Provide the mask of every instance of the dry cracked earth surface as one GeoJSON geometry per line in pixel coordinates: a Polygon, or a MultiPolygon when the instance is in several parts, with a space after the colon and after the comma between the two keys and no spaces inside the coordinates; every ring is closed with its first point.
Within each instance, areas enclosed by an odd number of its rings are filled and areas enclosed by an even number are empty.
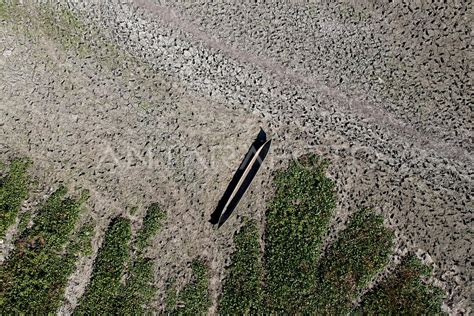
{"type": "MultiPolygon", "coordinates": [[[[396,1],[385,4],[316,3],[304,4],[175,4],[143,0],[71,2],[56,4],[49,23],[31,6],[24,6],[13,21],[1,18],[0,29],[0,159],[5,160],[15,156],[28,156],[34,161],[34,176],[39,184],[34,200],[42,199],[52,183],[65,183],[74,193],[85,187],[92,192],[87,206],[100,228],[105,228],[112,217],[121,214],[132,219],[137,229],[146,206],[158,201],[169,215],[148,253],[156,259],[156,281],[162,290],[168,278],[177,273],[181,283],[190,277],[189,261],[200,255],[211,264],[211,292],[215,302],[232,248],[232,236],[246,216],[263,221],[265,206],[272,194],[272,173],[303,153],[314,152],[331,160],[330,175],[337,183],[339,204],[329,239],[342,227],[347,216],[358,207],[370,207],[384,214],[388,225],[397,231],[397,256],[411,250],[434,264],[436,281],[449,292],[444,308],[453,313],[469,313],[472,270],[472,128],[471,43],[472,6],[465,1],[396,1]],[[207,222],[233,173],[261,126],[274,140],[266,162],[235,213],[219,231],[207,222]],[[63,24],[70,12],[79,19],[63,24]]],[[[90,277],[94,256],[82,258],[66,289],[66,301],[60,312],[68,313],[74,308],[90,277]]],[[[12,228],[1,246],[3,258],[11,248],[12,228]]],[[[104,229],[97,229],[94,239],[95,252],[102,241],[104,229]]],[[[163,299],[160,293],[152,304],[159,310],[163,299]]]]}

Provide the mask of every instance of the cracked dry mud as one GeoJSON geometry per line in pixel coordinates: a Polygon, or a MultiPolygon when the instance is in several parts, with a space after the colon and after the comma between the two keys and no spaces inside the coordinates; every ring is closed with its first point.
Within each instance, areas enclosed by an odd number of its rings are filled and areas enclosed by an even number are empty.
{"type": "MultiPolygon", "coordinates": [[[[148,254],[156,259],[156,282],[162,290],[168,278],[177,273],[180,283],[190,276],[189,262],[198,255],[205,258],[211,266],[211,289],[214,302],[233,246],[230,238],[245,216],[263,220],[265,205],[272,193],[271,174],[302,153],[315,152],[331,160],[330,175],[336,180],[339,203],[330,238],[344,225],[344,221],[355,208],[367,206],[385,215],[388,225],[396,230],[398,254],[412,249],[434,263],[437,282],[449,291],[446,306],[452,313],[469,312],[472,204],[471,87],[468,50],[470,45],[469,5],[456,3],[394,4],[379,6],[322,3],[302,5],[160,4],[147,0],[128,2],[102,1],[64,5],[80,18],[85,27],[71,31],[81,39],[70,46],[37,26],[27,31],[6,20],[0,24],[0,159],[16,156],[32,157],[35,176],[44,192],[53,182],[65,182],[73,191],[86,188],[92,192],[88,206],[99,227],[94,238],[94,250],[98,248],[108,221],[118,213],[132,218],[138,228],[145,206],[158,201],[169,215],[148,254]],[[273,137],[272,150],[236,212],[218,232],[207,222],[232,174],[261,126],[273,137]],[[84,43],[90,43],[86,50],[76,49],[84,43]],[[130,216],[132,207],[138,207],[138,212],[130,216]]],[[[82,258],[66,289],[66,301],[61,311],[69,314],[88,283],[93,257],[82,258]]],[[[162,292],[151,305],[159,309],[163,301],[162,292]]],[[[8,253],[8,238],[1,251],[8,253]]]]}

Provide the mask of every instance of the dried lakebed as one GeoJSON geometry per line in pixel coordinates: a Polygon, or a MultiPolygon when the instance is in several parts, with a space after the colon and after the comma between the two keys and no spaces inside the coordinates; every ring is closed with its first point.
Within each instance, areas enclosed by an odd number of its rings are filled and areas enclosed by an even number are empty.
{"type": "MultiPolygon", "coordinates": [[[[173,271],[180,271],[179,279],[189,278],[190,270],[187,264],[197,255],[204,255],[211,263],[211,289],[215,299],[233,246],[228,238],[239,226],[243,215],[261,219],[271,189],[270,174],[287,163],[288,159],[310,151],[332,160],[329,173],[337,182],[338,203],[333,235],[342,228],[345,220],[355,207],[369,206],[384,214],[389,225],[396,229],[398,251],[417,250],[436,265],[435,274],[450,292],[447,302],[456,312],[468,307],[471,245],[469,234],[472,205],[470,194],[472,169],[468,98],[469,83],[464,48],[467,44],[464,6],[434,4],[417,9],[396,5],[378,8],[323,5],[319,11],[285,4],[274,9],[268,5],[245,10],[224,5],[213,7],[159,5],[142,0],[128,3],[92,2],[71,8],[82,22],[66,24],[67,33],[51,32],[46,22],[41,21],[28,30],[2,16],[0,50],[0,111],[0,149],[2,159],[21,155],[31,158],[37,167],[36,176],[42,183],[63,182],[72,188],[86,188],[92,192],[88,204],[99,226],[104,228],[114,215],[128,213],[130,208],[138,207],[137,218],[151,202],[158,201],[169,214],[161,233],[153,242],[150,255],[157,257],[156,280],[166,280],[173,271]],[[207,222],[241,158],[261,125],[273,138],[272,151],[234,215],[217,233],[207,222]],[[447,38],[440,23],[429,11],[442,12],[457,36],[447,38]],[[439,47],[415,55],[422,42],[439,47]],[[403,52],[404,63],[386,58],[403,52]],[[408,21],[419,22],[421,31],[408,21]],[[439,62],[441,72],[431,70],[439,62]],[[244,16],[246,23],[239,23],[239,14],[244,16]],[[428,71],[415,71],[426,64],[428,71]]],[[[71,311],[84,290],[90,275],[93,258],[86,258],[69,281],[65,311],[71,311]]],[[[103,232],[94,238],[94,252],[102,240],[103,232]]],[[[7,252],[8,240],[2,249],[7,252]]]]}

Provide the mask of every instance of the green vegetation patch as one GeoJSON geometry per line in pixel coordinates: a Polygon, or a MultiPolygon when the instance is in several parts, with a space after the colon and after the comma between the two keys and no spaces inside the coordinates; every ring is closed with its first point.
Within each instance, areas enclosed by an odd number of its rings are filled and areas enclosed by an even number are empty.
{"type": "Polygon", "coordinates": [[[32,227],[26,230],[15,243],[15,249],[10,257],[0,268],[0,282],[2,286],[0,292],[0,310],[7,314],[13,313],[42,314],[54,313],[61,304],[67,279],[74,269],[75,263],[74,255],[67,249],[68,242],[74,232],[74,228],[79,216],[83,199],[76,200],[65,196],[67,190],[63,186],[54,192],[40,209],[32,227]]]}
{"type": "Polygon", "coordinates": [[[167,282],[165,293],[165,306],[166,312],[167,314],[171,314],[176,313],[176,311],[178,300],[178,295],[175,284],[175,279],[169,279],[167,282]]]}
{"type": "Polygon", "coordinates": [[[431,269],[414,256],[407,256],[397,268],[394,273],[377,286],[370,292],[364,296],[359,311],[364,314],[375,315],[383,314],[400,315],[430,315],[441,314],[441,305],[443,300],[444,294],[442,290],[436,287],[426,284],[422,281],[422,277],[431,275],[431,269]]]}
{"type": "Polygon", "coordinates": [[[90,283],[75,312],[77,314],[141,314],[146,312],[145,306],[154,296],[156,289],[154,285],[153,261],[145,257],[143,249],[148,246],[151,239],[159,230],[162,222],[166,215],[157,204],[152,204],[147,210],[141,230],[137,234],[134,247],[128,247],[131,239],[131,227],[129,219],[118,218],[113,221],[107,230],[103,245],[99,251],[94,267],[90,283]],[[130,255],[130,248],[137,248],[137,252],[130,255]],[[125,279],[123,285],[120,281],[124,275],[125,279]]]}
{"type": "Polygon", "coordinates": [[[137,232],[137,236],[135,242],[135,246],[138,251],[136,256],[130,265],[128,276],[125,284],[121,289],[116,310],[116,314],[142,314],[146,311],[144,306],[152,299],[156,291],[154,284],[153,260],[145,257],[143,251],[150,243],[153,236],[155,236],[162,226],[162,222],[166,217],[166,213],[162,211],[158,204],[154,203],[148,207],[146,214],[144,218],[142,228],[137,232]]]}
{"type": "Polygon", "coordinates": [[[82,225],[78,233],[74,237],[72,241],[71,251],[77,255],[90,256],[93,252],[92,245],[92,241],[94,230],[95,225],[92,223],[86,223],[82,225]]]}
{"type": "MultiPolygon", "coordinates": [[[[18,33],[24,35],[28,38],[37,41],[42,38],[46,38],[56,43],[60,46],[69,54],[75,55],[75,58],[87,58],[92,57],[102,65],[110,69],[115,69],[123,63],[134,60],[134,58],[125,54],[114,44],[109,41],[101,34],[100,27],[91,25],[91,21],[85,23],[78,14],[65,5],[60,3],[42,2],[21,2],[12,0],[5,3],[0,1],[0,21],[8,21],[18,33]]],[[[44,42],[43,39],[38,42],[44,42]]]]}
{"type": "Polygon", "coordinates": [[[152,299],[156,290],[154,286],[153,267],[154,265],[151,259],[141,257],[134,261],[134,262],[130,269],[128,278],[125,285],[120,291],[120,294],[118,298],[115,314],[124,315],[129,315],[144,314],[145,310],[144,305],[152,299]]]}
{"type": "Polygon", "coordinates": [[[211,305],[208,287],[209,287],[209,278],[207,265],[202,260],[194,260],[192,263],[192,280],[175,296],[172,292],[176,290],[172,287],[167,293],[172,297],[167,299],[168,304],[167,309],[167,314],[180,315],[206,315],[211,305]],[[172,304],[176,302],[176,306],[172,304]]]}
{"type": "Polygon", "coordinates": [[[87,53],[91,52],[92,48],[89,44],[85,43],[82,39],[86,30],[86,26],[80,20],[75,13],[68,9],[58,6],[53,7],[49,4],[40,4],[35,7],[35,12],[37,15],[33,21],[43,32],[48,37],[55,40],[61,44],[65,50],[76,50],[82,57],[87,53]]]}
{"type": "Polygon", "coordinates": [[[92,51],[92,47],[82,40],[86,30],[85,24],[78,18],[76,14],[69,9],[62,6],[49,3],[21,3],[18,1],[9,1],[0,5],[0,18],[5,21],[13,22],[16,29],[31,38],[36,38],[42,35],[56,41],[67,50],[75,50],[81,55],[92,51]]]}
{"type": "Polygon", "coordinates": [[[8,1],[2,0],[0,3],[0,17],[1,21],[6,21],[10,19],[11,17],[13,4],[8,1]]]}
{"type": "Polygon", "coordinates": [[[315,307],[310,305],[309,311],[315,311],[329,313],[343,314],[350,311],[353,299],[357,297],[361,288],[365,287],[374,276],[384,268],[387,263],[392,250],[394,234],[384,226],[382,217],[367,209],[363,209],[356,212],[350,220],[346,229],[341,232],[338,238],[329,248],[327,252],[321,259],[318,270],[319,281],[313,297],[318,299],[309,298],[308,302],[315,303],[315,307]]]}
{"type": "Polygon", "coordinates": [[[130,221],[120,217],[113,220],[106,232],[103,244],[98,253],[94,266],[90,282],[84,294],[79,303],[78,307],[75,311],[76,314],[112,314],[115,308],[116,301],[121,287],[120,280],[125,269],[125,265],[129,258],[128,244],[131,238],[131,228],[130,221]]]}
{"type": "Polygon", "coordinates": [[[20,215],[18,226],[17,229],[17,235],[22,235],[28,226],[32,217],[32,213],[30,212],[25,212],[20,215]]]}
{"type": "Polygon", "coordinates": [[[162,211],[158,204],[154,203],[154,204],[150,205],[145,216],[143,220],[143,225],[142,229],[138,233],[136,239],[136,244],[137,248],[141,250],[146,247],[149,243],[151,238],[159,231],[162,225],[162,221],[166,218],[166,213],[162,211]]]}
{"type": "Polygon", "coordinates": [[[15,222],[17,215],[21,207],[22,202],[27,198],[28,194],[29,181],[28,168],[30,165],[30,161],[25,159],[16,159],[11,162],[8,173],[0,179],[0,238],[3,238],[7,229],[15,222]]]}
{"type": "Polygon", "coordinates": [[[335,184],[324,174],[328,163],[312,155],[291,163],[287,169],[277,174],[275,179],[276,189],[275,197],[266,214],[266,219],[264,266],[266,271],[266,300],[265,305],[274,311],[293,313],[300,311],[306,299],[311,292],[317,279],[316,265],[320,256],[320,248],[323,236],[327,233],[329,223],[334,211],[336,201],[335,190],[335,184]]]}
{"type": "Polygon", "coordinates": [[[226,268],[227,274],[223,282],[223,291],[219,306],[219,313],[223,315],[237,314],[242,315],[251,315],[258,314],[262,309],[262,296],[263,270],[261,262],[260,246],[259,241],[260,237],[256,223],[253,222],[246,225],[238,232],[234,238],[236,249],[231,258],[232,264],[226,268]]]}
{"type": "MultiPolygon", "coordinates": [[[[233,314],[299,314],[308,315],[319,314],[342,315],[354,312],[373,314],[424,314],[439,313],[442,297],[441,290],[424,284],[419,277],[429,274],[429,270],[414,259],[410,259],[393,275],[384,281],[364,298],[361,309],[353,311],[353,303],[378,273],[384,269],[392,252],[394,233],[384,226],[382,217],[367,209],[358,210],[349,220],[347,227],[340,233],[335,241],[322,253],[321,244],[327,230],[335,205],[334,183],[325,176],[326,162],[310,156],[291,164],[288,169],[278,173],[275,179],[276,191],[274,199],[266,213],[267,219],[265,229],[265,248],[263,254],[263,269],[260,264],[259,233],[255,223],[243,227],[234,238],[236,249],[232,257],[232,264],[226,268],[226,275],[223,282],[223,292],[219,304],[219,312],[224,315],[233,314]]],[[[172,297],[178,305],[180,300],[172,297]]]]}

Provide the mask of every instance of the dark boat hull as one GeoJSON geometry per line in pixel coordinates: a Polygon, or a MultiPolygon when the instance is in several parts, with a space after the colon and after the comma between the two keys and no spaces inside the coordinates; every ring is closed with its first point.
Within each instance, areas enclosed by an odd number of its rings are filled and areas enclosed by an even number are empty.
{"type": "Polygon", "coordinates": [[[238,169],[236,171],[224,194],[218,204],[215,211],[212,213],[210,223],[217,224],[219,228],[229,217],[235,209],[257,173],[263,161],[268,153],[271,144],[271,140],[267,140],[266,133],[262,130],[260,130],[259,134],[249,149],[238,169]]]}

